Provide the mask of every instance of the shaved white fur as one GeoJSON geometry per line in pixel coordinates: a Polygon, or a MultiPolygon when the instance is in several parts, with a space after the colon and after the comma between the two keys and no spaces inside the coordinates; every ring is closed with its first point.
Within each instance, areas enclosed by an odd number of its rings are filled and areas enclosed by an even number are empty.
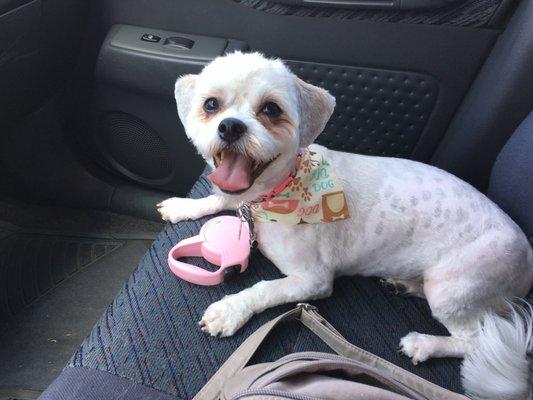
{"type": "MultiPolygon", "coordinates": [[[[500,208],[473,187],[447,172],[421,163],[403,159],[365,156],[333,151],[318,145],[311,145],[311,149],[320,153],[328,160],[343,183],[351,214],[350,219],[327,224],[306,224],[291,226],[274,223],[256,223],[260,251],[275,264],[286,277],[278,280],[261,282],[239,293],[228,296],[208,307],[201,321],[202,329],[212,335],[231,336],[255,313],[280,304],[326,297],[331,294],[335,277],[345,275],[378,276],[405,288],[407,293],[426,298],[433,314],[448,330],[452,336],[440,337],[411,332],[400,341],[401,350],[416,363],[435,357],[462,357],[469,353],[464,372],[467,389],[481,399],[521,399],[522,390],[510,386],[527,378],[524,338],[531,342],[530,323],[528,336],[510,336],[511,323],[518,329],[525,328],[515,317],[509,322],[493,315],[505,309],[508,298],[525,296],[533,283],[533,252],[523,232],[500,208]],[[483,392],[473,384],[478,363],[485,363],[487,375],[492,354],[479,343],[502,343],[494,355],[500,357],[504,366],[515,366],[515,379],[501,379],[501,392],[486,384],[483,392]],[[515,350],[503,354],[506,345],[515,350]]],[[[267,161],[280,154],[247,191],[239,195],[226,195],[214,186],[212,196],[200,200],[170,199],[160,204],[159,210],[165,220],[173,222],[235,208],[243,201],[252,201],[273,189],[291,170],[299,147],[311,143],[322,130],[333,110],[334,100],[326,91],[304,83],[296,77],[278,60],[269,60],[258,54],[234,54],[214,60],[200,75],[183,77],[175,84],[178,112],[190,139],[209,164],[221,145],[216,130],[221,119],[227,117],[240,118],[248,127],[247,135],[242,140],[242,152],[260,161],[267,161]],[[282,111],[296,123],[290,136],[275,137],[259,122],[252,105],[262,96],[273,93],[280,100],[282,111]],[[198,110],[207,95],[218,92],[225,103],[224,112],[207,122],[197,118],[198,110]]]]}

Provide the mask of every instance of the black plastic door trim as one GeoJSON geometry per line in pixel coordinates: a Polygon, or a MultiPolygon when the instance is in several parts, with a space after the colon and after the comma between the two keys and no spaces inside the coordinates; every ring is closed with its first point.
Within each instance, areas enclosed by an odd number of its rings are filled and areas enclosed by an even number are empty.
{"type": "Polygon", "coordinates": [[[407,10],[437,9],[451,3],[457,2],[459,0],[276,0],[275,2],[287,4],[295,6],[320,6],[346,8],[367,9],[384,9],[407,10]]]}

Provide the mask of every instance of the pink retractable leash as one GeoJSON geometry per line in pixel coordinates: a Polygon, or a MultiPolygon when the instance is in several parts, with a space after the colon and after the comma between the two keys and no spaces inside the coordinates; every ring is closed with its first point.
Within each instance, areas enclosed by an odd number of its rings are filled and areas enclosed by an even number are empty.
{"type": "MultiPolygon", "coordinates": [[[[172,272],[182,279],[195,284],[208,286],[222,283],[225,277],[236,272],[244,272],[247,268],[251,249],[255,249],[257,245],[254,230],[253,218],[249,204],[243,204],[238,210],[239,217],[229,216],[222,216],[212,219],[203,225],[198,235],[181,241],[170,250],[168,257],[168,263],[172,272]],[[202,257],[212,264],[219,266],[217,271],[211,272],[197,266],[179,261],[178,258],[187,256],[202,257]]],[[[291,175],[282,180],[269,194],[263,196],[263,200],[269,199],[282,192],[293,180],[293,176],[291,175]]],[[[298,157],[297,166],[299,161],[298,157]]]]}
{"type": "Polygon", "coordinates": [[[222,283],[228,274],[236,272],[244,272],[247,268],[251,248],[254,244],[253,235],[250,235],[250,225],[247,221],[235,216],[222,216],[212,219],[203,225],[198,235],[181,241],[170,250],[168,257],[168,263],[172,272],[180,278],[192,283],[200,285],[216,285],[222,283]],[[191,264],[178,261],[178,257],[195,256],[202,257],[211,263],[221,267],[216,271],[212,272],[191,264]]]}

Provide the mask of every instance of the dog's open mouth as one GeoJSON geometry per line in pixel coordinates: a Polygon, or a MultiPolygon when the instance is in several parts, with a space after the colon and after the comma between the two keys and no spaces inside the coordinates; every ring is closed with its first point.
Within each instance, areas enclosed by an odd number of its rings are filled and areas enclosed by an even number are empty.
{"type": "Polygon", "coordinates": [[[252,186],[255,180],[278,156],[267,162],[259,162],[245,155],[226,149],[217,154],[213,158],[215,169],[209,176],[210,181],[217,186],[224,192],[235,194],[242,193],[252,186]]]}

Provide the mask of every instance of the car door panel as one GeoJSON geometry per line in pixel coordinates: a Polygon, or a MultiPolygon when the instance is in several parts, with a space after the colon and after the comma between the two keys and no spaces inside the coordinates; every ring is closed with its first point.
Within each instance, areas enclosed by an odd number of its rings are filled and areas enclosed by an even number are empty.
{"type": "MultiPolygon", "coordinates": [[[[103,38],[117,23],[145,27],[146,32],[162,30],[242,41],[252,50],[284,59],[297,75],[308,81],[330,90],[338,99],[335,113],[319,141],[333,148],[365,154],[404,157],[428,161],[442,137],[450,120],[499,34],[499,30],[477,27],[482,23],[488,23],[490,15],[501,2],[487,0],[483,3],[490,10],[481,15],[472,5],[459,11],[431,19],[429,11],[424,11],[415,24],[412,13],[388,15],[388,20],[384,23],[384,11],[366,11],[365,19],[360,12],[350,10],[351,19],[309,15],[281,14],[265,7],[265,2],[187,0],[177,1],[167,0],[139,1],[108,0],[99,4],[102,24],[94,29],[103,38]],[[473,12],[459,25],[459,14],[473,12]]],[[[196,73],[206,60],[189,64],[171,65],[163,60],[158,61],[165,74],[157,73],[157,67],[143,79],[123,79],[114,73],[146,67],[148,57],[143,56],[120,66],[110,63],[104,85],[99,85],[96,97],[99,101],[95,129],[100,134],[114,130],[101,127],[102,117],[117,110],[145,122],[155,133],[145,135],[161,138],[153,157],[147,164],[145,175],[141,164],[107,162],[106,149],[100,145],[96,151],[112,170],[141,184],[183,194],[193,181],[184,175],[185,170],[195,176],[200,172],[202,163],[186,140],[173,106],[172,89],[175,77],[184,73],[196,73]],[[169,159],[163,163],[174,165],[172,171],[167,170],[155,179],[147,179],[151,165],[157,163],[160,157],[169,159]],[[168,89],[154,89],[153,81],[168,89]]],[[[131,153],[127,156],[136,162],[142,158],[142,147],[116,143],[115,151],[131,153]]],[[[96,71],[99,81],[103,74],[100,66],[96,71]]],[[[100,52],[99,66],[104,61],[100,52]]]]}

